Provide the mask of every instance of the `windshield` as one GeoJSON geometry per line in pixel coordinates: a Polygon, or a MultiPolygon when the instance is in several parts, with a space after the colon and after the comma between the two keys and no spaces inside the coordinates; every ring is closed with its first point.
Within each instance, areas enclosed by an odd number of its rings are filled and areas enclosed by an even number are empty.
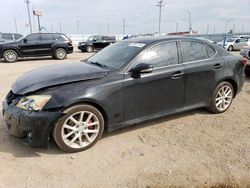
{"type": "Polygon", "coordinates": [[[95,36],[92,36],[88,38],[87,41],[93,41],[94,37],[95,36]]]}
{"type": "Polygon", "coordinates": [[[120,68],[127,63],[134,57],[144,49],[145,44],[141,43],[121,42],[117,42],[119,43],[112,44],[109,46],[105,48],[87,60],[88,62],[92,62],[96,63],[96,62],[105,66],[116,70],[120,68]]]}
{"type": "Polygon", "coordinates": [[[237,39],[233,38],[229,38],[225,41],[229,42],[233,42],[237,39]]]}

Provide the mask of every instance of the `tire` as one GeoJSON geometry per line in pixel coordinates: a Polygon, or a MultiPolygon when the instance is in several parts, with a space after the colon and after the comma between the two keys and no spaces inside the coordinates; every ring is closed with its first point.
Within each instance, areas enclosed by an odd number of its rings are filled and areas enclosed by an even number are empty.
{"type": "Polygon", "coordinates": [[[228,48],[228,51],[231,51],[229,52],[233,51],[233,46],[231,44],[228,48]]]}
{"type": "Polygon", "coordinates": [[[16,51],[12,50],[6,50],[5,52],[4,50],[3,57],[5,62],[12,63],[17,61],[18,57],[18,55],[16,51]]]}
{"type": "Polygon", "coordinates": [[[86,51],[89,53],[93,52],[94,50],[92,46],[87,46],[86,51]]]}
{"type": "Polygon", "coordinates": [[[221,82],[216,88],[213,93],[213,94],[212,98],[211,103],[208,109],[212,112],[215,113],[222,113],[226,111],[231,106],[234,96],[235,92],[233,86],[228,82],[221,82]]]}
{"type": "Polygon", "coordinates": [[[53,131],[53,136],[56,143],[63,151],[72,153],[73,152],[79,152],[88,149],[94,145],[101,137],[103,133],[104,127],[104,120],[103,116],[98,109],[90,105],[76,105],[64,111],[66,115],[61,118],[56,124],[53,131]],[[82,122],[80,123],[79,119],[82,119],[82,122]]]}
{"type": "Polygon", "coordinates": [[[65,49],[63,48],[57,48],[54,53],[53,57],[54,57],[59,60],[62,60],[66,58],[67,57],[67,53],[65,49]]]}

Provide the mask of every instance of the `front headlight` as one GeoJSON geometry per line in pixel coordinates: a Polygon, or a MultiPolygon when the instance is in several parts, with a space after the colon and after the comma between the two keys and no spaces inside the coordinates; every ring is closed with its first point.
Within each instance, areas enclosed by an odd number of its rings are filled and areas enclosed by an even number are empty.
{"type": "Polygon", "coordinates": [[[16,106],[22,109],[33,111],[41,111],[46,104],[51,98],[53,96],[47,95],[32,95],[30,96],[24,97],[20,99],[20,100],[17,104],[16,106]]]}

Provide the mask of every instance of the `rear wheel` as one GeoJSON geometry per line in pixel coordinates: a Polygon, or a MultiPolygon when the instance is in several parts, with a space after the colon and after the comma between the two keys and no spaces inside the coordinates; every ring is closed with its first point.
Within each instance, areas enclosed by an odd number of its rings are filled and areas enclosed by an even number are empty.
{"type": "Polygon", "coordinates": [[[209,110],[214,113],[222,113],[226,111],[230,106],[233,100],[234,94],[234,89],[232,85],[228,82],[221,82],[216,88],[213,94],[212,100],[210,105],[209,110]]]}
{"type": "Polygon", "coordinates": [[[86,51],[90,53],[94,51],[93,47],[91,46],[87,46],[87,47],[86,51]]]}
{"type": "Polygon", "coordinates": [[[233,46],[229,46],[228,49],[228,51],[233,51],[233,46]]]}
{"type": "Polygon", "coordinates": [[[12,50],[6,50],[5,52],[4,50],[3,57],[5,62],[12,63],[17,61],[18,57],[18,55],[16,51],[12,50]]]}
{"type": "Polygon", "coordinates": [[[99,140],[102,135],[104,128],[104,119],[102,115],[99,110],[94,107],[90,105],[78,105],[70,108],[65,111],[66,115],[61,119],[59,120],[54,129],[53,134],[54,139],[57,144],[63,151],[68,152],[77,152],[85,150],[91,147],[99,140]]]}
{"type": "Polygon", "coordinates": [[[57,48],[54,53],[53,57],[55,57],[57,59],[62,60],[66,58],[67,57],[67,53],[65,49],[61,48],[57,48]]]}

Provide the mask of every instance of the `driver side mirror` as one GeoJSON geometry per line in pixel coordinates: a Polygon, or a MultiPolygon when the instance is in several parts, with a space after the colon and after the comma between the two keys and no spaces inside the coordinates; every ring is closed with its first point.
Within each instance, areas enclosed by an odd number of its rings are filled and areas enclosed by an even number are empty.
{"type": "Polygon", "coordinates": [[[23,43],[27,43],[29,41],[27,39],[23,39],[23,43]]]}
{"type": "Polygon", "coordinates": [[[137,65],[132,69],[129,71],[132,73],[131,76],[133,78],[140,78],[140,76],[141,74],[150,73],[153,71],[153,66],[151,64],[141,63],[137,65]]]}
{"type": "Polygon", "coordinates": [[[237,43],[238,43],[241,41],[239,40],[234,41],[237,43]]]}

